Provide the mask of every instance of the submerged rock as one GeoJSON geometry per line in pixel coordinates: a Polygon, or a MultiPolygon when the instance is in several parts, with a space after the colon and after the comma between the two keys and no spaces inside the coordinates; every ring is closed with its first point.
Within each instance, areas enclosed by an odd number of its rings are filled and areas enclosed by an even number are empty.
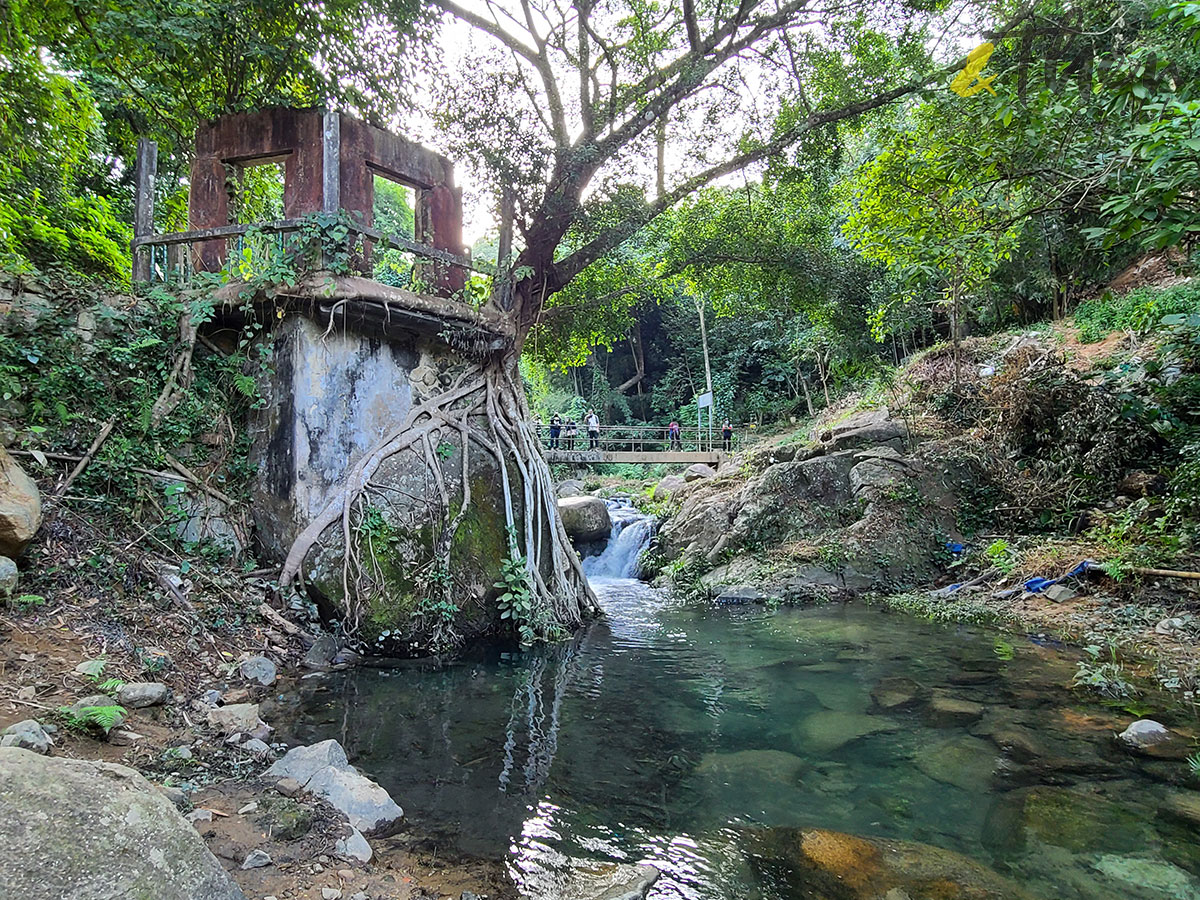
{"type": "Polygon", "coordinates": [[[557,505],[566,533],[574,540],[583,542],[600,540],[608,537],[612,529],[612,524],[607,505],[603,499],[584,495],[559,499],[557,505]]]}
{"type": "Polygon", "coordinates": [[[0,749],[0,894],[32,900],[116,900],[120,898],[153,898],[157,900],[246,900],[241,891],[170,801],[134,770],[115,764],[44,757],[23,749],[0,749]]]}
{"type": "Polygon", "coordinates": [[[808,716],[800,722],[792,732],[794,745],[801,753],[827,754],[863,737],[873,734],[899,730],[899,724],[886,718],[841,710],[825,710],[808,716]]]}
{"type": "Polygon", "coordinates": [[[996,801],[988,813],[983,832],[984,844],[1003,853],[1023,850],[1030,839],[1074,852],[1117,851],[1142,844],[1148,837],[1150,827],[1131,811],[1096,794],[1080,790],[1047,786],[1038,786],[1005,794],[996,801]]]}
{"type": "Polygon", "coordinates": [[[924,698],[925,690],[918,682],[905,676],[892,676],[881,679],[871,691],[871,698],[875,707],[886,712],[907,709],[920,704],[924,698]]]}
{"type": "Polygon", "coordinates": [[[772,828],[742,832],[742,842],[753,866],[772,885],[791,896],[821,898],[825,900],[861,900],[937,898],[941,900],[1030,900],[1030,896],[1018,885],[979,863],[952,851],[912,842],[867,838],[818,829],[772,828]]]}
{"type": "Polygon", "coordinates": [[[367,836],[392,834],[398,828],[403,817],[403,811],[392,799],[384,789],[349,764],[343,749],[336,741],[328,740],[310,746],[294,748],[267,770],[266,776],[294,779],[308,791],[320,797],[347,816],[351,826],[367,836]]]}
{"type": "Polygon", "coordinates": [[[652,865],[574,860],[553,874],[540,872],[527,884],[521,886],[520,897],[524,900],[643,900],[661,874],[652,865]]]}
{"type": "Polygon", "coordinates": [[[997,762],[997,754],[991,745],[979,738],[963,735],[948,738],[919,750],[915,761],[918,769],[932,780],[957,787],[963,790],[977,794],[986,794],[997,762]]]}
{"type": "Polygon", "coordinates": [[[980,719],[985,711],[985,707],[981,704],[940,694],[932,696],[925,711],[925,718],[931,726],[940,728],[972,724],[980,719]]]}

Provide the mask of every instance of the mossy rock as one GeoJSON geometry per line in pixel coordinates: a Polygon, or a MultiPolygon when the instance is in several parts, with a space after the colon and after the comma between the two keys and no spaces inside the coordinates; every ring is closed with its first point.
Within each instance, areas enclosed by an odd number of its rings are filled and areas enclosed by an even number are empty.
{"type": "Polygon", "coordinates": [[[294,799],[275,795],[269,795],[260,801],[256,823],[274,838],[283,841],[297,840],[307,834],[313,823],[313,814],[310,808],[294,799]]]}

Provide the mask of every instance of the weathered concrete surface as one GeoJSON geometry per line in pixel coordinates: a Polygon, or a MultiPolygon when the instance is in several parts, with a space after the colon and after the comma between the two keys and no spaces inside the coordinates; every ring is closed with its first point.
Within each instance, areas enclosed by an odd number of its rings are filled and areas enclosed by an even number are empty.
{"type": "MultiPolygon", "coordinates": [[[[266,407],[257,424],[251,458],[257,469],[253,512],[260,539],[270,554],[284,555],[298,533],[323,508],[332,490],[339,484],[349,466],[405,421],[413,402],[412,376],[421,366],[422,356],[415,343],[389,343],[351,333],[328,333],[307,317],[291,316],[281,322],[274,335],[274,377],[262,386],[268,391],[266,407]]],[[[416,375],[422,380],[429,371],[428,365],[416,375]]]]}
{"type": "MultiPolygon", "coordinates": [[[[196,155],[190,171],[189,222],[193,230],[229,225],[229,197],[226,167],[273,161],[284,166],[283,206],[285,218],[298,218],[321,210],[346,209],[354,222],[370,227],[373,223],[374,178],[376,173],[416,189],[416,240],[459,255],[463,254],[461,189],[454,186],[453,164],[449,160],[411,141],[343,114],[327,116],[318,109],[271,108],[256,112],[227,115],[201,126],[196,135],[196,155]],[[337,152],[338,160],[326,159],[326,152],[337,152]]],[[[445,295],[462,289],[466,273],[461,269],[429,265],[421,276],[445,295]]],[[[197,249],[199,269],[218,270],[226,258],[226,240],[206,242],[197,249]]]]}
{"type": "MultiPolygon", "coordinates": [[[[253,515],[266,554],[282,560],[295,539],[340,488],[351,467],[401,429],[415,403],[444,393],[466,368],[475,366],[436,339],[411,336],[387,340],[352,330],[335,329],[328,333],[311,320],[299,315],[286,317],[273,332],[274,366],[259,388],[267,399],[256,420],[250,458],[257,471],[253,515]]],[[[361,635],[382,652],[415,652],[430,623],[420,621],[421,603],[439,589],[430,579],[435,539],[444,525],[440,492],[419,446],[385,458],[372,477],[373,488],[357,511],[351,541],[362,564],[359,583],[361,635]],[[359,516],[370,511],[371,528],[358,528],[359,516]]],[[[495,609],[488,601],[508,551],[502,480],[495,458],[472,446],[470,460],[471,503],[450,547],[450,568],[458,611],[452,625],[459,636],[469,640],[494,627],[495,609]]],[[[344,545],[340,520],[327,530],[304,564],[307,584],[329,619],[346,614],[343,574],[344,545]]],[[[435,460],[454,509],[462,499],[462,446],[458,430],[448,429],[437,440],[435,460]]],[[[515,521],[524,517],[518,466],[509,458],[515,521]]],[[[472,423],[485,434],[487,423],[477,416],[472,423]]]]}
{"type": "Polygon", "coordinates": [[[246,900],[242,892],[208,850],[196,830],[186,822],[168,799],[133,770],[116,764],[43,757],[24,749],[4,748],[0,750],[0,897],[38,900],[246,900]]]}

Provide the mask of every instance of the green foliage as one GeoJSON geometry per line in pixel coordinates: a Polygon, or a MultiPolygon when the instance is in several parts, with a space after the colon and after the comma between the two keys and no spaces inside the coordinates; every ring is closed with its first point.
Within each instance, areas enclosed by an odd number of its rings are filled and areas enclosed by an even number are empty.
{"type": "Polygon", "coordinates": [[[1200,315],[1200,283],[1190,281],[1165,288],[1142,287],[1118,296],[1107,290],[1100,297],[1083,301],[1075,311],[1075,320],[1082,340],[1089,342],[1099,341],[1115,330],[1131,330],[1140,335],[1159,327],[1167,316],[1200,315]]]}
{"type": "Polygon", "coordinates": [[[67,727],[77,731],[85,732],[95,729],[108,733],[128,714],[124,708],[116,704],[104,705],[82,707],[78,710],[74,710],[69,706],[61,706],[58,711],[62,717],[67,727]]]}
{"type": "Polygon", "coordinates": [[[23,594],[12,598],[11,602],[20,612],[25,613],[45,605],[46,600],[43,596],[36,594],[23,594]]]}
{"type": "Polygon", "coordinates": [[[524,557],[514,552],[503,561],[500,579],[494,585],[500,592],[496,599],[500,619],[509,625],[522,646],[530,646],[537,640],[535,600],[531,577],[527,562],[524,557]]]}
{"type": "Polygon", "coordinates": [[[1108,658],[1104,659],[1104,648],[1097,645],[1090,645],[1084,648],[1089,658],[1080,661],[1072,682],[1073,686],[1086,688],[1110,699],[1123,700],[1134,697],[1139,693],[1137,687],[1125,677],[1125,672],[1118,660],[1115,646],[1109,645],[1107,654],[1108,658]]]}
{"type": "Polygon", "coordinates": [[[984,554],[989,564],[997,569],[1003,574],[1008,575],[1016,569],[1016,555],[1015,551],[1008,542],[1002,539],[997,539],[984,550],[984,554]]]}

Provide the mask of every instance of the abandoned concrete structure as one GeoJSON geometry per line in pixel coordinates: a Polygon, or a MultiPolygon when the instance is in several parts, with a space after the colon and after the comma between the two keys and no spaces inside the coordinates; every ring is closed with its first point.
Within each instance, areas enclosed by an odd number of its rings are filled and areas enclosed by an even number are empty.
{"type": "MultiPolygon", "coordinates": [[[[228,179],[231,168],[282,162],[284,173],[283,208],[285,219],[296,219],[312,213],[346,210],[354,223],[369,228],[373,225],[374,178],[377,174],[415,189],[415,236],[418,243],[457,256],[464,256],[461,189],[453,185],[453,165],[448,159],[406,139],[338,112],[273,108],[258,112],[225,116],[200,128],[196,140],[196,157],[192,165],[189,198],[189,223],[192,230],[205,230],[230,225],[228,179]]],[[[433,263],[423,278],[445,296],[462,289],[467,275],[463,267],[433,263]]],[[[211,272],[225,264],[227,253],[224,240],[209,240],[197,246],[197,268],[211,272]]]]}

